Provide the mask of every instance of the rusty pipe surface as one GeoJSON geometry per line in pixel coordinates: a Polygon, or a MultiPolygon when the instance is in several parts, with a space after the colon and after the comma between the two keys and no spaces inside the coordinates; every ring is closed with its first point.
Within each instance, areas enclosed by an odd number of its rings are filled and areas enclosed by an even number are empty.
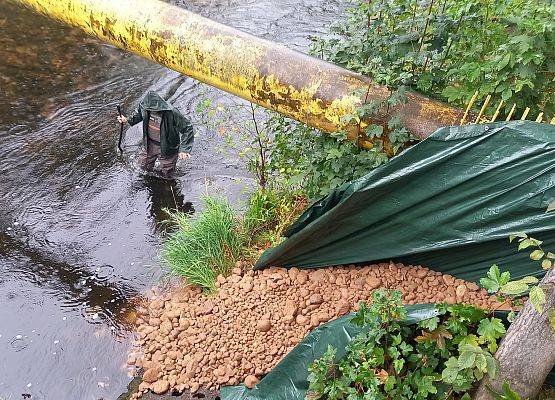
{"type": "MultiPolygon", "coordinates": [[[[341,117],[351,114],[364,101],[383,102],[390,93],[386,87],[373,83],[370,78],[335,65],[218,23],[178,7],[156,0],[12,0],[47,16],[81,29],[93,36],[189,76],[195,79],[329,133],[346,129],[341,117]]],[[[440,127],[458,123],[462,111],[415,93],[408,93],[408,102],[388,112],[399,116],[408,130],[423,139],[440,127]]],[[[369,123],[385,124],[388,116],[381,112],[372,120],[347,128],[350,138],[360,138],[360,126],[369,123]]],[[[364,147],[372,148],[372,140],[388,140],[384,137],[361,141],[364,147]]]]}

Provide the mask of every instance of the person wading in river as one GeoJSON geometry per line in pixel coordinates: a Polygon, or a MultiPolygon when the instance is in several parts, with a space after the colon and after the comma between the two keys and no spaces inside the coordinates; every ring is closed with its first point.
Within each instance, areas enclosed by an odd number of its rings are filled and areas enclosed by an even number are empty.
{"type": "Polygon", "coordinates": [[[161,170],[163,177],[171,177],[174,171],[177,160],[189,158],[194,143],[194,132],[191,122],[186,118],[175,108],[168,103],[154,91],[149,91],[140,103],[136,111],[128,118],[124,116],[118,116],[118,122],[123,123],[127,122],[132,126],[143,121],[143,146],[139,155],[138,161],[141,168],[147,171],[152,171],[157,158],[160,162],[161,170]]]}

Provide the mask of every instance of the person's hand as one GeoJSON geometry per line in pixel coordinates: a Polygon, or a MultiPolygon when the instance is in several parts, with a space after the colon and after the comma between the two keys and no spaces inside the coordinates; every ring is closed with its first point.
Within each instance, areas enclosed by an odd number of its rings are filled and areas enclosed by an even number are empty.
{"type": "Polygon", "coordinates": [[[117,117],[118,122],[122,124],[126,123],[129,120],[124,116],[122,115],[117,117]]]}
{"type": "Polygon", "coordinates": [[[190,157],[190,154],[185,152],[181,152],[178,154],[178,158],[181,160],[185,160],[190,157]]]}

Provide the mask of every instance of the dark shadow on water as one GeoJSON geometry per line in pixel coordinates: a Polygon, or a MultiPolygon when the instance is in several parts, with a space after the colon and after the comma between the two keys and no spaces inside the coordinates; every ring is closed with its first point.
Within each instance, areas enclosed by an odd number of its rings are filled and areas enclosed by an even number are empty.
{"type": "Polygon", "coordinates": [[[192,215],[195,211],[192,201],[186,201],[178,181],[174,179],[165,179],[152,175],[145,174],[141,178],[141,182],[147,190],[150,203],[148,211],[153,223],[153,227],[156,232],[163,233],[166,229],[169,216],[166,210],[177,211],[192,215]]]}
{"type": "MultiPolygon", "coordinates": [[[[14,278],[28,281],[40,287],[44,288],[55,297],[59,299],[63,307],[80,309],[87,320],[92,323],[98,323],[105,322],[119,330],[129,330],[132,326],[124,317],[135,309],[135,302],[139,298],[139,294],[135,288],[115,278],[111,273],[113,268],[107,264],[96,268],[85,265],[72,264],[57,259],[56,255],[43,252],[29,247],[24,243],[0,231],[0,256],[4,261],[0,270],[4,278],[14,278]],[[96,313],[98,321],[93,318],[96,313]]],[[[13,311],[16,316],[17,310],[13,311]]]]}

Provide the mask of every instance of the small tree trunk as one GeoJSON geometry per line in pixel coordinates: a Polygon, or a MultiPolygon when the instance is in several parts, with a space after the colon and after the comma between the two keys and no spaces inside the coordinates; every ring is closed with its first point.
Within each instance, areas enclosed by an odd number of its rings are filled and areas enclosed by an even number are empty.
{"type": "Polygon", "coordinates": [[[528,300],[523,309],[509,328],[506,335],[502,341],[495,356],[500,364],[500,371],[495,379],[483,379],[474,397],[475,400],[489,400],[493,398],[485,386],[488,385],[499,393],[504,382],[508,382],[512,390],[518,393],[522,399],[534,399],[538,394],[547,376],[555,364],[555,334],[551,328],[547,313],[551,309],[555,309],[555,268],[551,268],[539,284],[546,293],[546,302],[543,307],[544,312],[539,314],[528,300]]]}

